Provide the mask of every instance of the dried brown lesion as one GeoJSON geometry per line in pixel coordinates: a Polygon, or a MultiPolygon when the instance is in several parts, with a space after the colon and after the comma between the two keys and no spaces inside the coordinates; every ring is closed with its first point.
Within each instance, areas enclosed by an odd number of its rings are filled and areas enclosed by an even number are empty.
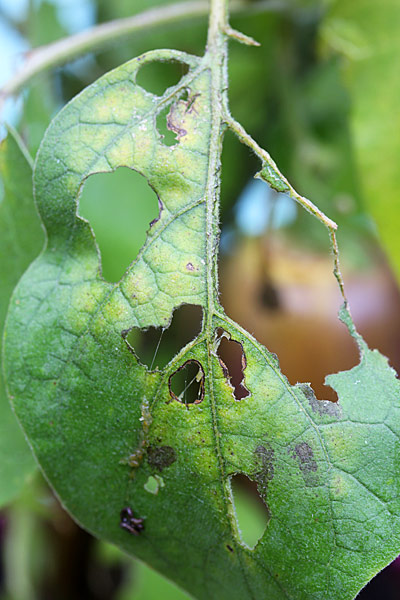
{"type": "Polygon", "coordinates": [[[167,126],[169,130],[175,133],[178,141],[188,133],[184,126],[185,125],[186,115],[196,111],[195,106],[196,101],[200,94],[199,92],[188,96],[187,100],[181,99],[171,105],[170,111],[167,116],[167,126]]]}
{"type": "Polygon", "coordinates": [[[149,446],[147,449],[147,459],[150,466],[156,469],[161,472],[165,468],[170,466],[176,461],[177,457],[175,449],[173,447],[165,445],[166,446],[149,446]]]}

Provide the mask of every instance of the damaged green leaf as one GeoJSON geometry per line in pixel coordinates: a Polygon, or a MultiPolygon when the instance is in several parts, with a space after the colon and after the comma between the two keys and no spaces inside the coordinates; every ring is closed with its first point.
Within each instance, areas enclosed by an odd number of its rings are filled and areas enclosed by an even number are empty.
{"type": "MultiPolygon", "coordinates": [[[[399,381],[383,356],[369,350],[353,330],[361,351],[361,364],[348,372],[330,376],[329,383],[338,393],[340,410],[328,410],[304,385],[291,386],[280,370],[275,356],[227,316],[219,303],[217,265],[220,161],[223,132],[229,127],[258,153],[263,165],[261,176],[278,191],[287,191],[328,227],[332,238],[336,225],[290,187],[266,154],[230,117],[227,106],[225,15],[221,2],[214,3],[207,52],[202,58],[167,50],[146,53],[109,73],[80,93],[51,123],[38,155],[34,175],[37,204],[49,238],[45,250],[22,278],[12,298],[5,339],[5,363],[9,395],[44,471],[68,510],[85,528],[144,560],[198,598],[296,600],[350,600],[372,576],[395,557],[400,549],[399,440],[399,381]],[[102,278],[95,238],[88,222],[76,214],[81,187],[92,173],[113,171],[122,165],[142,173],[159,197],[160,217],[151,224],[144,246],[119,282],[113,285],[102,278]],[[168,327],[174,310],[184,303],[203,307],[202,330],[161,370],[150,370],[139,362],[126,339],[130,328],[168,327]],[[253,550],[240,540],[229,481],[239,473],[256,483],[269,517],[265,532],[253,550]],[[136,74],[146,63],[172,60],[184,63],[189,69],[179,82],[157,97],[136,84],[136,74]],[[235,397],[227,368],[218,355],[216,340],[220,331],[241,347],[246,396],[235,397]],[[170,106],[168,126],[177,134],[177,143],[167,147],[157,129],[157,116],[170,106]],[[187,364],[196,366],[191,380],[176,394],[172,382],[187,364]],[[192,400],[186,401],[186,385],[198,386],[192,400]]],[[[340,282],[335,245],[336,274],[340,282]]]]}

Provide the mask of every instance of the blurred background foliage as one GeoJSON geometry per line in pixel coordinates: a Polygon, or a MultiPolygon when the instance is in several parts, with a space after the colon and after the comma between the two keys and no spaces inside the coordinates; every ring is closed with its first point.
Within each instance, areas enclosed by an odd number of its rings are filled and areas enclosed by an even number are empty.
{"type": "MultiPolygon", "coordinates": [[[[280,0],[255,11],[258,0],[248,0],[249,11],[231,17],[231,25],[261,42],[259,50],[231,42],[229,71],[231,112],[272,156],[300,193],[306,195],[339,224],[339,241],[346,288],[356,325],[371,347],[379,347],[396,369],[400,368],[400,299],[395,277],[400,275],[399,200],[400,114],[397,108],[400,65],[400,4],[395,0],[280,0]]],[[[341,300],[332,273],[332,260],[326,231],[287,197],[272,191],[253,177],[259,167],[256,158],[230,134],[225,135],[223,154],[221,213],[222,226],[220,272],[222,302],[228,314],[279,355],[283,371],[291,382],[310,381],[319,397],[334,400],[333,391],[324,385],[325,374],[356,365],[358,352],[336,315],[341,300]]],[[[0,495],[4,506],[0,515],[0,600],[181,600],[188,596],[151,570],[81,530],[62,509],[36,468],[26,468],[28,452],[18,457],[7,439],[22,439],[0,389],[0,481],[7,454],[15,456],[15,467],[23,476],[11,494],[0,495]]],[[[138,54],[158,47],[170,47],[200,55],[204,50],[207,26],[205,17],[140,32],[35,78],[17,100],[8,99],[1,119],[15,125],[33,158],[46,128],[54,114],[76,94],[102,74],[138,54]]],[[[103,277],[116,282],[140,250],[150,222],[158,216],[158,199],[141,175],[119,168],[115,173],[90,176],[82,191],[77,211],[92,224],[100,251],[103,277]]],[[[161,0],[0,0],[0,86],[22,60],[22,52],[101,23],[169,3],[161,0]]],[[[254,504],[256,493],[243,482],[232,491],[244,540],[253,545],[265,527],[266,515],[254,504]]],[[[186,311],[174,318],[170,336],[158,347],[162,331],[142,335],[135,331],[137,346],[144,348],[150,360],[158,351],[166,357],[175,351],[170,344],[185,344],[197,317],[186,311]]],[[[362,591],[360,598],[398,598],[400,586],[394,564],[362,591]]],[[[176,65],[156,65],[141,75],[144,88],[162,91],[182,75],[176,65]]],[[[176,142],[165,126],[165,115],[157,124],[169,144],[176,142]]],[[[10,291],[2,284],[2,306],[6,305],[10,291]]],[[[1,260],[8,261],[3,243],[1,260]]]]}

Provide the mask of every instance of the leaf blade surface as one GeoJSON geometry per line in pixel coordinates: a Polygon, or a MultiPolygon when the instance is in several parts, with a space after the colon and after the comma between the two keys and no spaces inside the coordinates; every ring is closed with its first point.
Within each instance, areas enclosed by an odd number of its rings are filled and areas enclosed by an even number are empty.
{"type": "Polygon", "coordinates": [[[37,203],[48,234],[48,246],[17,287],[7,330],[6,365],[10,393],[40,462],[66,507],[87,529],[145,560],[198,598],[351,599],[373,574],[395,556],[399,544],[396,458],[399,448],[398,433],[386,432],[383,445],[369,437],[365,426],[384,423],[388,410],[398,411],[399,383],[382,356],[370,352],[360,340],[361,366],[329,380],[340,396],[339,405],[317,401],[308,385],[291,386],[280,370],[276,357],[225,315],[218,301],[215,272],[218,223],[219,154],[225,117],[215,100],[215,82],[208,54],[202,59],[171,51],[147,53],[109,73],[71,102],[50,125],[34,168],[37,203]],[[94,237],[87,222],[77,216],[78,194],[86,178],[97,171],[111,171],[125,165],[142,173],[160,197],[160,217],[151,227],[141,252],[117,285],[107,283],[101,276],[94,237]],[[163,370],[151,372],[138,361],[125,338],[130,327],[168,326],[174,309],[185,302],[203,306],[203,328],[198,337],[184,347],[163,370]],[[265,533],[253,551],[239,542],[229,478],[242,472],[255,482],[271,516],[265,533]],[[136,85],[137,69],[154,60],[176,60],[189,64],[189,73],[159,98],[136,85]],[[223,336],[242,345],[244,383],[249,395],[237,401],[218,350],[223,336]],[[198,365],[196,401],[186,406],[183,396],[171,394],[174,375],[187,364],[198,365]],[[170,104],[170,125],[177,134],[177,145],[165,147],[156,127],[156,116],[170,104]],[[352,399],[357,380],[364,381],[357,406],[368,400],[367,423],[353,414],[352,399]],[[364,516],[357,522],[355,498],[361,489],[369,504],[364,516]],[[383,465],[391,467],[383,499],[378,492],[383,465]],[[163,479],[156,494],[146,491],[148,477],[163,479]],[[386,411],[374,405],[378,378],[386,411]],[[383,550],[377,545],[383,529],[387,538],[383,550]],[[377,522],[371,538],[368,522],[377,522]],[[349,474],[344,468],[358,457],[349,474]],[[378,468],[368,470],[365,464],[378,464],[378,468]]]}

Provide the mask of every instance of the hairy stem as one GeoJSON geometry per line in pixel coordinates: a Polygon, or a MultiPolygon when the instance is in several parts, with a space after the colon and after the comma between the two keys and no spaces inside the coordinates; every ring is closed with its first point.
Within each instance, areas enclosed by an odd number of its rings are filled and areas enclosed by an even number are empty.
{"type": "Polygon", "coordinates": [[[287,187],[287,194],[296,201],[311,214],[321,222],[328,230],[330,238],[332,250],[334,257],[334,271],[345,306],[349,304],[345,295],[343,278],[341,273],[339,261],[339,253],[336,236],[337,224],[328,217],[309,200],[298,193],[280,171],[268,152],[259,146],[255,140],[247,133],[241,124],[234,120],[228,111],[226,111],[225,118],[225,122],[228,126],[238,137],[240,141],[252,149],[262,162],[272,167],[287,187]]]}
{"type": "Polygon", "coordinates": [[[274,168],[280,175],[282,179],[288,185],[288,194],[329,229],[332,230],[337,230],[337,224],[323,213],[309,200],[298,193],[291,185],[284,176],[280,173],[278,168],[268,152],[261,148],[253,138],[246,132],[244,128],[229,115],[226,115],[226,123],[230,128],[239,138],[242,142],[254,151],[261,160],[274,168]]]}
{"type": "Polygon", "coordinates": [[[220,175],[223,125],[223,114],[226,101],[227,77],[226,73],[227,53],[227,36],[225,32],[227,24],[227,0],[211,0],[206,57],[210,64],[213,114],[212,121],[211,142],[209,160],[209,168],[206,197],[207,213],[206,217],[207,253],[207,277],[208,317],[210,323],[212,322],[215,303],[215,299],[218,295],[218,264],[217,260],[218,252],[220,175]]]}
{"type": "Polygon", "coordinates": [[[225,44],[224,33],[227,26],[227,0],[211,0],[208,35],[207,45],[209,52],[217,52],[222,49],[221,46],[221,42],[225,44]]]}

